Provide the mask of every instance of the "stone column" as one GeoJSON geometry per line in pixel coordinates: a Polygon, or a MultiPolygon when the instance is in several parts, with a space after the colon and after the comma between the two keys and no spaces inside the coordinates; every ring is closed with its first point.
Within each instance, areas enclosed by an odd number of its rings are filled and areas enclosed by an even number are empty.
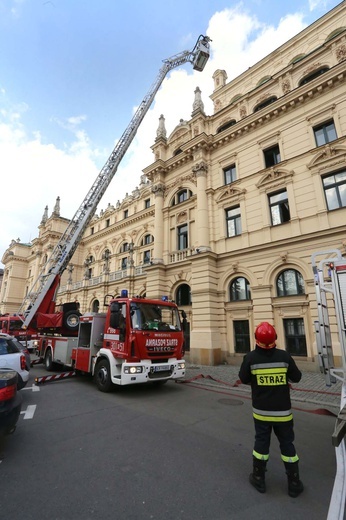
{"type": "Polygon", "coordinates": [[[152,192],[155,196],[155,214],[154,227],[155,225],[154,234],[154,251],[152,261],[153,264],[163,264],[163,256],[164,234],[163,204],[165,187],[162,183],[158,183],[152,187],[152,192]]]}
{"type": "Polygon", "coordinates": [[[193,171],[195,173],[197,181],[197,213],[196,220],[198,252],[210,251],[209,226],[207,192],[206,194],[207,186],[207,174],[208,168],[206,163],[202,161],[194,166],[193,171]]]}

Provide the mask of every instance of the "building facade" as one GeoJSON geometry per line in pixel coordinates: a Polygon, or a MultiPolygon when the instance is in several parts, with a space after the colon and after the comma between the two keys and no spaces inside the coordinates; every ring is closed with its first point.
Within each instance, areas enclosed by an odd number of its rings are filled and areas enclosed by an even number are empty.
{"type": "MultiPolygon", "coordinates": [[[[311,254],[332,249],[346,250],[346,5],[342,3],[235,79],[228,83],[225,69],[214,72],[213,115],[205,115],[201,91],[197,86],[190,121],[181,120],[170,136],[166,135],[164,115],[160,118],[156,138],[153,146],[154,162],[144,169],[139,187],[123,200],[95,215],[63,277],[58,296],[58,302],[79,300],[82,311],[103,311],[105,295],[117,295],[125,287],[131,294],[159,298],[165,294],[187,313],[189,329],[187,337],[191,361],[204,364],[239,363],[244,353],[252,348],[255,327],[261,321],[269,321],[276,326],[279,347],[287,349],[304,367],[318,370],[314,322],[317,318],[315,286],[311,263],[311,254]]],[[[61,217],[58,200],[50,217],[46,209],[39,227],[39,236],[28,245],[14,240],[3,255],[4,275],[0,296],[0,312],[17,312],[27,291],[41,271],[50,252],[69,222],[61,217]]],[[[341,363],[335,320],[331,320],[336,365],[341,363]]]]}

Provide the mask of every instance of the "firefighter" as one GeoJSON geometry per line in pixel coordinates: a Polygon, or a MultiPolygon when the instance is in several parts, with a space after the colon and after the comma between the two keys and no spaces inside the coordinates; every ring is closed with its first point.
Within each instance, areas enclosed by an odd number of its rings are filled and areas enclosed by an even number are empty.
{"type": "Polygon", "coordinates": [[[255,349],[245,355],[238,375],[242,383],[251,384],[253,413],[255,430],[255,439],[253,453],[253,471],[248,478],[250,482],[261,494],[266,492],[265,475],[267,462],[269,458],[269,452],[272,429],[279,442],[282,460],[285,466],[288,482],[288,495],[296,498],[303,490],[303,485],[299,477],[298,463],[299,459],[293,442],[294,438],[293,418],[291,408],[289,382],[299,382],[301,378],[301,373],[290,354],[284,350],[275,348],[277,336],[273,326],[266,322],[262,322],[257,327],[255,333],[255,349]]]}

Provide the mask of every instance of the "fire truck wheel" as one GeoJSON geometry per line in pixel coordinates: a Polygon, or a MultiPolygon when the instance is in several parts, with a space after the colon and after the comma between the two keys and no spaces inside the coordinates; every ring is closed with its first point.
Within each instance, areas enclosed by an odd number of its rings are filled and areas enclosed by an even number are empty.
{"type": "Polygon", "coordinates": [[[112,390],[113,384],[111,380],[110,373],[110,368],[108,360],[102,358],[97,364],[95,369],[95,373],[94,377],[95,377],[96,384],[99,390],[103,392],[109,392],[112,390]]]}
{"type": "Polygon", "coordinates": [[[51,350],[48,350],[45,355],[44,363],[45,365],[46,370],[49,371],[53,370],[54,366],[54,364],[52,360],[52,354],[51,350]]]}
{"type": "Polygon", "coordinates": [[[78,330],[79,324],[79,318],[81,314],[79,311],[75,310],[70,310],[64,315],[63,322],[64,327],[70,331],[74,331],[78,330]]]}

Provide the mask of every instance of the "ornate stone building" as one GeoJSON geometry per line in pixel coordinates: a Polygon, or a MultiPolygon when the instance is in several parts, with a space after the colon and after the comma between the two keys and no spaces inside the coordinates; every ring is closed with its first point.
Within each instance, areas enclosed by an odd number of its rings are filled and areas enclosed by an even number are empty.
{"type": "MultiPolygon", "coordinates": [[[[152,147],[155,161],[143,170],[142,182],[136,190],[122,201],[94,216],[63,278],[58,300],[79,300],[82,312],[103,310],[104,295],[116,295],[125,287],[132,294],[160,297],[166,294],[187,312],[190,329],[190,360],[202,364],[237,363],[252,346],[255,326],[264,319],[276,325],[279,346],[288,350],[307,368],[318,369],[314,322],[317,317],[315,289],[310,256],[317,251],[339,248],[346,253],[346,17],[345,1],[238,77],[228,83],[226,71],[218,70],[214,72],[213,115],[205,115],[201,92],[197,86],[190,121],[182,120],[167,138],[164,117],[160,118],[156,139],[152,147]]],[[[0,297],[0,312],[15,312],[67,224],[61,216],[58,201],[51,216],[45,211],[39,229],[39,236],[28,245],[14,241],[3,255],[4,276],[0,297]]],[[[341,357],[334,323],[332,329],[336,360],[341,357]]]]}

